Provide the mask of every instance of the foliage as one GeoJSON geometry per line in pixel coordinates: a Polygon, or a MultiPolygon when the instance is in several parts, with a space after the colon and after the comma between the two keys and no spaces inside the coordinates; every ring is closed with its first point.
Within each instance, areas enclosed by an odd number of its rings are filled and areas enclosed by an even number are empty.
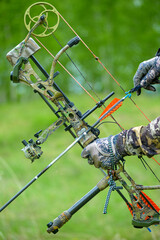
{"type": "MultiPolygon", "coordinates": [[[[159,8],[160,4],[159,0],[133,0],[129,1],[121,0],[98,0],[84,1],[86,0],[76,1],[70,0],[54,1],[50,1],[78,33],[87,44],[95,53],[119,81],[126,90],[132,87],[132,79],[138,65],[143,60],[153,57],[159,47],[160,36],[159,13],[159,8]]],[[[25,11],[29,5],[35,2],[34,0],[23,1],[7,0],[0,0],[0,13],[2,17],[0,23],[1,32],[0,39],[0,50],[1,54],[0,67],[0,91],[1,95],[0,102],[10,100],[24,98],[24,88],[20,87],[13,88],[10,84],[9,75],[11,67],[5,58],[6,53],[23,40],[27,32],[24,26],[23,17],[25,11]]],[[[98,91],[102,91],[106,89],[119,91],[116,86],[93,58],[82,44],[81,44],[69,53],[88,80],[98,91]]],[[[58,30],[54,33],[63,46],[74,35],[61,19],[58,30]]],[[[41,40],[51,51],[54,55],[58,51],[60,47],[52,37],[41,40]]],[[[61,73],[60,84],[64,86],[64,78],[65,80],[65,90],[78,91],[77,87],[72,89],[69,77],[60,69],[61,73]]],[[[48,71],[50,70],[51,60],[47,53],[42,51],[38,56],[40,61],[48,71]]],[[[77,78],[83,83],[83,80],[73,67],[67,58],[61,60],[77,78]]]]}
{"type": "MultiPolygon", "coordinates": [[[[92,166],[88,165],[86,161],[80,157],[81,151],[80,147],[77,145],[64,156],[45,174],[2,212],[0,220],[0,240],[45,240],[49,239],[64,240],[103,240],[107,239],[116,240],[133,240],[137,239],[146,240],[158,240],[160,236],[159,231],[159,227],[152,227],[152,234],[146,229],[136,229],[132,227],[131,222],[132,218],[125,204],[116,192],[112,193],[107,215],[102,214],[105,201],[108,190],[105,190],[99,194],[77,213],[73,217],[69,222],[65,224],[58,234],[54,236],[46,233],[46,224],[72,205],[97,184],[97,183],[103,176],[100,171],[92,166]]],[[[21,149],[23,146],[21,142],[25,137],[26,140],[33,138],[33,134],[39,130],[44,129],[55,120],[54,116],[42,101],[38,98],[32,102],[1,104],[0,156],[0,188],[1,192],[0,207],[8,200],[47,165],[70,144],[73,140],[70,135],[61,128],[54,133],[42,147],[44,152],[41,158],[32,164],[25,158],[21,149]]],[[[140,184],[157,184],[157,182],[149,170],[146,171],[138,158],[130,157],[126,159],[126,168],[130,175],[140,184]]],[[[135,126],[141,124],[141,120],[134,105],[128,99],[125,105],[121,107],[115,115],[116,119],[118,114],[120,124],[126,123],[127,129],[133,124],[135,126]],[[130,118],[132,112],[132,123],[130,118]]],[[[152,119],[156,117],[159,106],[158,98],[149,98],[141,95],[138,99],[139,103],[144,102],[143,107],[146,114],[152,119]],[[152,107],[152,114],[150,110],[152,107]]],[[[93,103],[88,101],[88,97],[83,95],[80,102],[76,95],[72,95],[68,97],[76,104],[79,109],[85,111],[93,106],[93,103]]],[[[100,127],[101,133],[101,137],[119,133],[119,129],[115,124],[107,123],[100,127]]],[[[158,190],[146,192],[160,206],[158,190]]],[[[158,165],[149,159],[147,161],[157,174],[159,173],[158,165]]],[[[95,113],[88,122],[94,122],[100,114],[95,113]]],[[[128,197],[124,189],[123,193],[128,197]]]]}
{"type": "MultiPolygon", "coordinates": [[[[31,0],[25,1],[5,0],[0,0],[0,13],[2,17],[0,23],[1,30],[0,41],[0,50],[1,54],[0,65],[0,85],[1,121],[0,140],[1,148],[0,159],[1,165],[0,174],[1,196],[1,205],[5,202],[27,182],[40,171],[73,140],[58,129],[58,138],[50,137],[54,140],[49,142],[43,148],[45,154],[42,159],[31,166],[23,157],[22,152],[17,150],[22,148],[21,141],[24,137],[28,140],[36,132],[41,128],[45,128],[54,121],[54,117],[47,111],[45,106],[37,101],[37,95],[32,103],[28,100],[33,95],[32,91],[21,86],[10,84],[9,74],[12,69],[5,57],[6,53],[22,41],[27,33],[22,20],[25,10],[36,1],[31,0]],[[22,101],[19,103],[10,103],[15,100],[22,101]],[[4,104],[5,100],[11,102],[4,104]]],[[[132,0],[128,1],[122,0],[103,0],[77,1],[69,0],[53,1],[49,0],[60,12],[88,45],[102,61],[123,86],[127,90],[132,87],[132,78],[140,61],[153,57],[159,46],[159,0],[132,0]]],[[[36,184],[13,204],[1,214],[0,227],[0,238],[9,240],[48,239],[52,238],[45,232],[47,223],[67,208],[95,185],[102,178],[98,170],[88,165],[84,160],[79,159],[80,149],[76,147],[71,151],[57,165],[36,184]]],[[[103,240],[107,238],[114,240],[133,240],[138,238],[147,240],[160,238],[158,230],[154,228],[151,234],[144,229],[140,230],[135,229],[130,225],[131,219],[126,207],[114,193],[109,215],[105,217],[101,214],[106,195],[105,190],[85,207],[66,225],[55,239],[77,239],[92,240],[96,239],[103,240]]],[[[96,90],[108,93],[114,89],[119,95],[119,90],[116,85],[97,63],[81,43],[69,53],[96,90]]],[[[124,103],[125,111],[120,108],[118,116],[120,123],[126,122],[125,128],[146,123],[134,110],[129,103],[124,103]],[[136,117],[131,119],[131,114],[136,117]]],[[[157,115],[158,103],[158,97],[153,98],[144,96],[138,98],[148,113],[150,118],[154,119],[157,115]]],[[[140,183],[151,182],[153,178],[147,171],[147,178],[142,174],[137,174],[142,166],[132,158],[127,163],[131,173],[136,176],[140,183]],[[134,160],[134,172],[132,172],[134,160]]],[[[79,88],[75,87],[72,81],[59,66],[58,69],[61,73],[56,81],[67,92],[79,92],[79,88]]],[[[58,29],[55,34],[63,46],[74,34],[66,26],[62,20],[58,29]]],[[[52,58],[43,50],[35,55],[49,73],[52,58]]],[[[93,106],[87,98],[82,96],[80,101],[76,97],[71,95],[77,106],[84,111],[93,106]]],[[[52,36],[47,39],[41,41],[55,54],[60,48],[52,36]]],[[[60,60],[78,79],[82,84],[86,85],[66,57],[60,60]]],[[[117,126],[109,125],[103,127],[101,137],[117,133],[117,126]]],[[[89,121],[93,122],[98,117],[93,115],[89,121]]],[[[156,165],[151,163],[156,171],[156,165]]],[[[157,201],[157,196],[153,194],[157,201]]]]}

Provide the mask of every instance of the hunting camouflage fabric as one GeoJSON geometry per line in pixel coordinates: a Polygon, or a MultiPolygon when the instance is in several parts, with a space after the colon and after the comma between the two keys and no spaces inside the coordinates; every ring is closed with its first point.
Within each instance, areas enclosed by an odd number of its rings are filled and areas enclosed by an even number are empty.
{"type": "Polygon", "coordinates": [[[121,156],[132,155],[145,155],[149,157],[151,157],[154,155],[160,154],[160,117],[158,117],[146,126],[141,126],[132,128],[129,130],[125,130],[120,133],[117,139],[116,146],[116,148],[118,152],[121,156]]]}
{"type": "Polygon", "coordinates": [[[146,126],[140,126],[132,128],[131,129],[122,131],[121,133],[117,135],[99,139],[96,140],[90,144],[83,150],[82,155],[83,158],[92,157],[92,163],[97,168],[101,167],[104,169],[108,169],[113,168],[114,165],[120,161],[118,160],[123,160],[123,157],[131,155],[145,155],[151,158],[153,155],[160,154],[160,116],[146,126]]]}
{"type": "Polygon", "coordinates": [[[110,136],[106,138],[97,139],[86,147],[84,149],[82,152],[81,156],[84,158],[86,158],[91,157],[92,161],[92,165],[93,163],[96,168],[102,167],[100,168],[107,169],[111,169],[121,158],[121,156],[117,153],[115,148],[118,135],[114,136],[110,136]]]}
{"type": "MultiPolygon", "coordinates": [[[[28,58],[40,49],[40,48],[36,42],[31,38],[29,38],[29,39],[24,48],[23,47],[23,51],[21,55],[21,56],[25,58],[28,58]]],[[[19,59],[21,50],[24,43],[24,41],[23,41],[19,44],[13,49],[9,52],[8,52],[6,56],[8,60],[11,64],[13,67],[16,64],[18,59],[19,59]]]]}

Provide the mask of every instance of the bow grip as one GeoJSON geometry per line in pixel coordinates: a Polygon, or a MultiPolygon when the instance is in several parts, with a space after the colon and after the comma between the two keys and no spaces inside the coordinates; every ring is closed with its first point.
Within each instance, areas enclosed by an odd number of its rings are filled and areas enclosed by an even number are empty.
{"type": "Polygon", "coordinates": [[[68,42],[67,44],[70,48],[71,47],[78,44],[80,40],[81,39],[77,36],[75,37],[68,42]]]}
{"type": "Polygon", "coordinates": [[[14,67],[12,73],[11,71],[10,77],[11,81],[13,81],[15,83],[19,83],[19,71],[21,68],[23,63],[25,63],[29,60],[28,59],[24,57],[20,57],[14,67]]]}

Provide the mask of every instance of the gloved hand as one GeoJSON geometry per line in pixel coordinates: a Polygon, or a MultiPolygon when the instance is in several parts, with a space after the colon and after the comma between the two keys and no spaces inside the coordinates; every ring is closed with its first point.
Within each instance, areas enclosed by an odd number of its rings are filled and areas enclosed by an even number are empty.
{"type": "MultiPolygon", "coordinates": [[[[117,141],[118,135],[114,136],[108,136],[110,137],[95,140],[95,141],[84,148],[81,155],[84,158],[91,158],[92,160],[92,165],[93,163],[96,168],[110,169],[113,169],[115,164],[117,164],[122,157],[116,150],[115,146],[117,141]]],[[[89,162],[91,165],[90,161],[89,162]]]]}
{"type": "MultiPolygon", "coordinates": [[[[151,91],[156,91],[155,87],[151,85],[155,84],[159,84],[160,82],[160,81],[158,78],[160,75],[160,57],[158,56],[155,57],[149,60],[145,61],[141,63],[140,64],[135,74],[133,79],[134,85],[135,88],[137,85],[141,85],[144,88],[151,91]]],[[[138,89],[137,91],[137,95],[140,95],[141,93],[141,89],[138,89]]]]}
{"type": "Polygon", "coordinates": [[[98,139],[84,148],[81,155],[84,158],[91,158],[95,167],[98,168],[100,167],[104,169],[113,169],[115,164],[116,164],[126,156],[136,155],[140,157],[144,155],[151,157],[155,155],[160,154],[160,116],[155,119],[146,126],[139,126],[132,128],[128,130],[124,130],[120,133],[114,136],[110,136],[106,138],[98,139]]]}

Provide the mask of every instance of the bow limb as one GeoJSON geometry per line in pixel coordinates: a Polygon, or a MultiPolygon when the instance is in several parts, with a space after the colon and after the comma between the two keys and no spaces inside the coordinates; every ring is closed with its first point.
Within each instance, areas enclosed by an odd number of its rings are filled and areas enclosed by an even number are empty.
{"type": "Polygon", "coordinates": [[[19,57],[22,55],[24,47],[25,47],[29,39],[33,33],[39,26],[45,22],[45,15],[43,14],[34,25],[31,29],[22,43],[21,48],[19,53],[19,57]]]}
{"type": "MultiPolygon", "coordinates": [[[[26,38],[19,46],[17,56],[15,49],[8,56],[14,68],[12,74],[12,81],[16,83],[21,82],[25,83],[33,88],[44,100],[57,116],[58,120],[41,133],[41,132],[36,133],[37,141],[29,140],[28,144],[24,139],[23,143],[25,146],[24,151],[27,157],[33,161],[41,156],[42,152],[39,145],[45,142],[49,135],[61,126],[64,125],[66,130],[72,133],[72,135],[75,139],[73,143],[71,144],[56,158],[34,178],[19,192],[0,209],[1,212],[4,209],[25,190],[42,175],[68,151],[77,143],[80,143],[82,148],[86,146],[97,138],[99,134],[99,130],[95,128],[100,121],[110,112],[108,111],[103,113],[103,114],[97,122],[91,126],[83,120],[98,107],[101,107],[104,102],[109,98],[108,96],[103,100],[98,103],[96,102],[97,106],[82,115],[81,113],[69,99],[65,95],[53,80],[55,73],[55,68],[59,58],[66,50],[79,42],[79,37],[74,40],[69,41],[57,54],[54,58],[49,75],[45,73],[44,75],[47,77],[47,81],[42,81],[33,69],[29,61],[29,57],[36,62],[36,65],[40,67],[40,70],[44,71],[42,67],[36,60],[33,55],[40,47],[34,42],[34,44],[33,50],[30,46],[30,41],[34,41],[30,37],[31,35],[37,27],[44,23],[47,25],[46,30],[49,27],[46,19],[44,20],[42,15],[29,32],[26,38]],[[31,80],[32,74],[36,78],[36,83],[31,80]],[[55,111],[52,106],[46,99],[55,105],[56,109],[55,111]],[[27,46],[30,49],[29,54],[26,50],[27,46]],[[74,133],[70,130],[73,129],[74,133]]],[[[85,204],[102,190],[109,186],[109,179],[111,176],[115,182],[118,180],[127,191],[131,200],[132,204],[133,221],[133,225],[142,227],[151,225],[159,222],[159,218],[157,216],[159,209],[153,204],[151,200],[140,191],[132,178],[128,174],[120,164],[118,170],[115,170],[112,177],[112,174],[104,178],[104,186],[98,185],[86,195],[76,204],[71,207],[68,212],[72,215],[80,209],[85,204]],[[122,175],[122,174],[131,182],[131,186],[128,185],[122,175]],[[146,222],[146,217],[148,221],[148,217],[153,219],[155,221],[150,221],[146,222]]],[[[59,220],[55,220],[49,228],[48,232],[54,232],[59,227],[54,223],[59,220]],[[52,227],[55,225],[56,229],[52,227]]],[[[116,81],[113,77],[91,50],[94,57],[112,77],[116,81]]],[[[111,111],[127,98],[124,97],[115,105],[109,110],[111,111]]],[[[62,214],[58,219],[60,218],[60,228],[65,214],[62,214]]],[[[126,198],[117,190],[124,200],[126,198]]],[[[70,215],[66,215],[65,218],[70,218],[70,215]]],[[[45,10],[48,15],[49,10],[45,10]]],[[[159,186],[155,188],[159,189],[159,186]]]]}
{"type": "MultiPolygon", "coordinates": [[[[81,138],[80,139],[80,146],[84,147],[96,139],[99,134],[99,131],[93,127],[91,127],[84,121],[84,117],[80,112],[74,105],[57,86],[53,82],[51,86],[49,79],[53,78],[55,74],[54,75],[54,70],[56,63],[61,55],[70,47],[74,46],[79,42],[79,38],[76,37],[67,43],[67,45],[58,52],[53,62],[51,70],[50,78],[48,76],[44,71],[42,67],[35,59],[32,55],[39,49],[38,45],[34,43],[31,46],[29,41],[27,46],[25,45],[23,55],[25,54],[25,59],[22,55],[19,59],[19,53],[21,49],[21,44],[7,54],[7,57],[10,61],[14,67],[11,76],[12,76],[11,80],[16,83],[21,82],[25,83],[32,87],[34,91],[47,98],[53,103],[54,103],[57,108],[56,112],[59,113],[58,118],[64,119],[60,125],[64,124],[66,128],[65,129],[70,131],[71,128],[73,128],[77,137],[81,136],[84,132],[88,133],[81,138]],[[29,61],[30,56],[36,64],[48,78],[46,81],[42,81],[33,69],[29,61]],[[31,76],[34,76],[37,81],[32,83],[31,76]],[[27,51],[26,47],[33,51],[27,55],[27,51]]],[[[57,122],[50,127],[44,131],[41,135],[41,139],[39,139],[35,142],[33,141],[26,144],[27,142],[23,142],[26,147],[22,150],[26,153],[24,154],[33,161],[36,157],[36,155],[38,159],[42,152],[36,151],[40,149],[36,144],[41,144],[48,138],[44,137],[46,135],[47,137],[57,129],[57,122]],[[28,156],[31,152],[30,157],[28,156]]],[[[93,112],[97,107],[101,107],[102,105],[112,94],[110,96],[105,98],[106,99],[102,101],[91,111],[89,113],[93,112]]],[[[86,113],[85,118],[90,114],[86,113]]]]}
{"type": "MultiPolygon", "coordinates": [[[[115,181],[119,181],[128,193],[132,204],[130,204],[126,198],[120,191],[117,186],[115,189],[118,193],[123,199],[126,203],[133,216],[133,218],[132,223],[134,227],[140,228],[147,227],[147,228],[152,225],[160,224],[159,213],[160,208],[145,194],[139,190],[138,191],[138,186],[133,179],[129,175],[121,164],[119,163],[117,167],[119,168],[111,173],[114,180],[115,181]],[[129,186],[123,176],[124,175],[125,176],[127,180],[132,184],[130,185],[129,186]]],[[[110,183],[110,174],[104,177],[98,184],[79,200],[72,206],[67,210],[62,213],[56,218],[52,221],[47,224],[47,228],[48,226],[47,232],[50,233],[56,234],[62,226],[70,220],[72,216],[86,204],[94,197],[99,193],[108,187],[109,187],[110,183]]],[[[157,188],[155,189],[160,189],[160,185],[155,187],[157,188]]],[[[145,187],[141,185],[141,189],[145,188],[145,187]]]]}
{"type": "Polygon", "coordinates": [[[119,164],[119,169],[116,173],[117,178],[128,193],[132,204],[132,212],[133,218],[132,223],[134,227],[138,227],[140,228],[144,227],[148,227],[151,225],[160,224],[159,213],[160,208],[146,195],[140,190],[145,189],[160,189],[160,185],[154,186],[153,187],[149,186],[137,185],[135,182],[120,163],[119,164]],[[127,184],[126,179],[128,181],[132,184],[130,185],[127,184]],[[121,175],[125,176],[126,180],[125,179],[121,175]]]}

